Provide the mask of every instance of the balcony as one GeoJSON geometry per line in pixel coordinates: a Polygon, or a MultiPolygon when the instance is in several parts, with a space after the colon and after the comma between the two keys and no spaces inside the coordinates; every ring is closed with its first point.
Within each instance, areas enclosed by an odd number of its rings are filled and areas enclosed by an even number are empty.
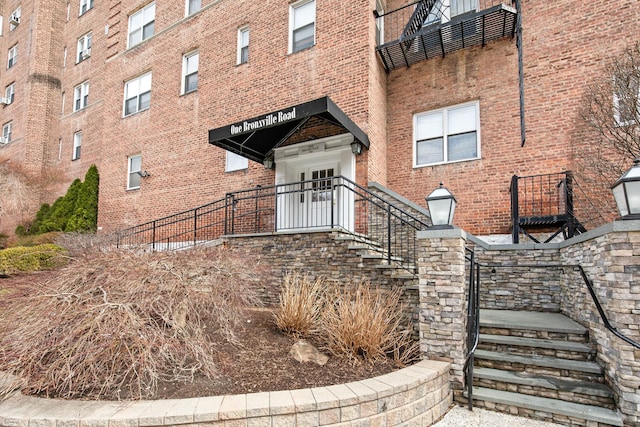
{"type": "Polygon", "coordinates": [[[417,62],[437,57],[443,57],[448,53],[474,46],[483,46],[489,41],[515,36],[517,20],[517,10],[514,4],[506,4],[499,0],[419,0],[419,1],[383,14],[375,12],[378,35],[378,45],[376,49],[387,72],[400,68],[409,67],[417,62]]]}

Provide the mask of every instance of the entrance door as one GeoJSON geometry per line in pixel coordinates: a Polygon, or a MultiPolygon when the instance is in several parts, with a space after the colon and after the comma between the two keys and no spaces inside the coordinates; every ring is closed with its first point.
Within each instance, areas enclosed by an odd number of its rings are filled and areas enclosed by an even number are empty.
{"type": "Polygon", "coordinates": [[[335,217],[335,207],[337,202],[332,179],[336,170],[336,165],[329,166],[324,166],[320,168],[310,168],[310,174],[311,182],[309,183],[311,188],[308,210],[309,218],[309,227],[321,227],[334,225],[335,217]]]}

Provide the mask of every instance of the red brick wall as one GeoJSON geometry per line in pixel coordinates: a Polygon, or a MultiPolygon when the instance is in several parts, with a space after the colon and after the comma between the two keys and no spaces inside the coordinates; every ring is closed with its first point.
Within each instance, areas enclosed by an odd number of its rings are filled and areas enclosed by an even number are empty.
{"type": "MultiPolygon", "coordinates": [[[[636,2],[627,0],[586,2],[562,0],[554,2],[523,1],[523,31],[527,141],[524,147],[520,146],[517,51],[515,40],[507,39],[491,43],[486,46],[459,51],[446,57],[423,62],[409,68],[391,72],[388,78],[388,117],[389,129],[388,184],[394,190],[418,203],[425,204],[424,199],[442,180],[455,195],[459,203],[454,223],[476,234],[509,233],[509,185],[512,174],[527,175],[557,172],[574,168],[571,153],[573,135],[580,124],[578,110],[586,85],[601,76],[603,66],[608,59],[637,40],[640,11],[636,2]],[[414,114],[474,100],[480,101],[481,160],[412,169],[412,118],[414,114]]],[[[612,212],[603,206],[606,215],[610,218],[612,212]]]]}

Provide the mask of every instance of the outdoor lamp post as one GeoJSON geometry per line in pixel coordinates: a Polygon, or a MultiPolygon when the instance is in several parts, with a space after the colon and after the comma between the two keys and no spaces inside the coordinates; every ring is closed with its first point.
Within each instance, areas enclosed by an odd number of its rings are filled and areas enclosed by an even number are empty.
{"type": "Polygon", "coordinates": [[[611,188],[619,211],[622,219],[640,219],[640,159],[635,159],[633,167],[628,170],[616,181],[611,188]]]}
{"type": "Polygon", "coordinates": [[[457,201],[450,191],[445,188],[441,181],[439,188],[435,189],[426,199],[432,222],[432,228],[453,228],[452,223],[453,218],[457,201]]]}

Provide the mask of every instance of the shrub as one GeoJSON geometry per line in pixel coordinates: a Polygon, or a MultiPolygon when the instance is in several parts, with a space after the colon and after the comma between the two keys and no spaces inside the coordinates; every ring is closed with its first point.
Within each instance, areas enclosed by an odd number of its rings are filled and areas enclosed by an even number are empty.
{"type": "Polygon", "coordinates": [[[58,238],[63,234],[60,232],[49,232],[44,234],[32,235],[28,234],[23,236],[19,236],[11,241],[10,246],[15,247],[24,246],[29,247],[41,245],[46,244],[50,244],[57,243],[58,238]]]}
{"type": "Polygon", "coordinates": [[[306,336],[313,332],[318,325],[325,299],[326,285],[325,280],[319,278],[314,280],[310,279],[308,275],[303,275],[297,272],[290,272],[285,275],[280,296],[280,300],[279,309],[275,312],[276,323],[279,329],[288,334],[296,336],[306,336]]]}
{"type": "Polygon", "coordinates": [[[63,249],[57,245],[49,244],[27,247],[16,247],[0,250],[0,273],[5,274],[12,274],[18,272],[29,272],[49,268],[53,268],[61,262],[60,255],[63,249]]]}
{"type": "Polygon", "coordinates": [[[217,347],[235,342],[235,327],[240,324],[242,309],[258,303],[250,284],[253,271],[228,249],[202,248],[187,251],[154,253],[136,253],[114,251],[78,258],[41,286],[31,286],[28,292],[13,292],[0,301],[6,314],[0,318],[0,366],[27,381],[28,388],[32,393],[50,396],[118,399],[153,397],[159,380],[179,381],[192,379],[198,371],[210,376],[215,375],[217,347]]]}
{"type": "Polygon", "coordinates": [[[374,288],[368,283],[362,281],[356,284],[351,284],[344,288],[334,287],[328,292],[327,299],[331,303],[327,305],[322,320],[322,330],[329,348],[334,354],[345,354],[355,359],[365,359],[374,360],[391,356],[400,364],[410,360],[417,354],[418,344],[412,341],[409,330],[402,330],[401,325],[404,308],[400,301],[401,291],[400,287],[390,291],[384,291],[379,288],[374,288]]]}
{"type": "Polygon", "coordinates": [[[97,225],[99,177],[96,165],[92,165],[87,172],[83,183],[79,190],[74,210],[67,222],[65,231],[73,232],[95,232],[97,225]]]}

